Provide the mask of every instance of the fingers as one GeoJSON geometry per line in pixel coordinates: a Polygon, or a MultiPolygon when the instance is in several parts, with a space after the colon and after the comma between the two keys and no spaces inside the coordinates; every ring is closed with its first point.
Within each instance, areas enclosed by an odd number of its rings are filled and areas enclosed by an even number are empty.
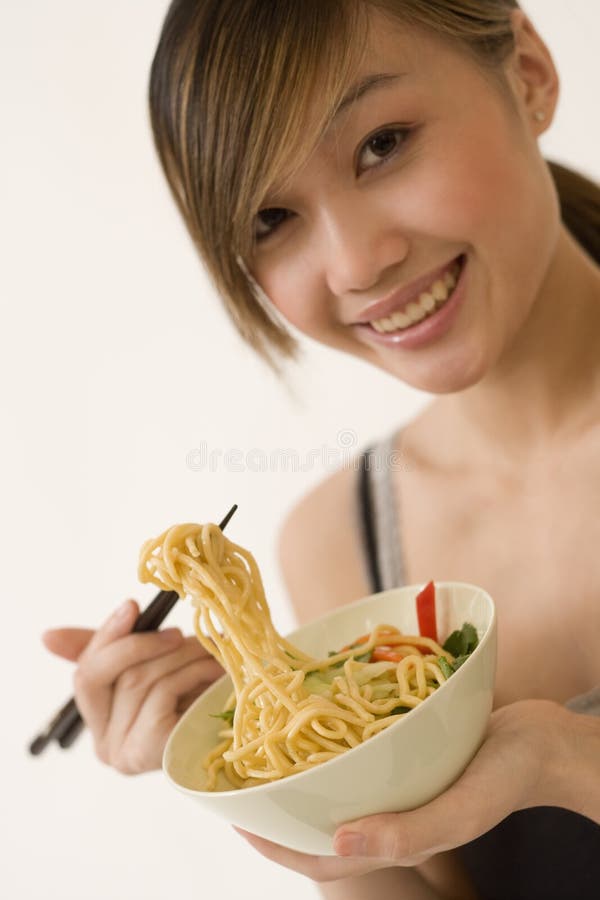
{"type": "Polygon", "coordinates": [[[158,680],[150,691],[137,716],[121,745],[115,744],[115,755],[111,763],[123,773],[133,774],[160,767],[163,753],[168,737],[181,716],[180,699],[183,694],[193,700],[224,673],[221,668],[213,659],[199,659],[179,668],[158,680]]]}
{"type": "Polygon", "coordinates": [[[488,831],[515,809],[519,808],[519,799],[523,780],[521,760],[507,754],[503,747],[498,747],[492,742],[485,742],[460,778],[444,792],[428,803],[411,811],[378,815],[346,823],[335,833],[334,846],[337,853],[346,857],[357,855],[384,858],[404,866],[418,865],[433,855],[465,844],[488,831]]]}
{"type": "Polygon", "coordinates": [[[443,852],[464,842],[448,837],[457,833],[448,829],[447,823],[439,827],[432,823],[431,813],[424,807],[426,818],[415,817],[412,812],[406,813],[376,815],[354,823],[346,824],[336,834],[334,840],[334,848],[339,855],[346,858],[377,858],[389,865],[414,866],[423,863],[433,855],[443,852]]]}
{"type": "Polygon", "coordinates": [[[82,652],[89,643],[95,632],[91,629],[75,628],[60,628],[56,629],[49,629],[42,634],[42,640],[47,649],[51,652],[55,654],[71,661],[76,661],[82,652]]]}
{"type": "MultiPolygon", "coordinates": [[[[103,671],[101,667],[106,658],[101,656],[99,669],[98,656],[101,650],[131,632],[139,613],[139,606],[134,600],[128,599],[116,610],[94,634],[79,658],[79,665],[74,677],[75,698],[82,717],[92,732],[97,747],[110,713],[112,695],[110,674],[103,671]]],[[[117,665],[113,681],[126,666],[126,662],[120,669],[117,665]]]]}
{"type": "Polygon", "coordinates": [[[86,650],[91,654],[105,646],[113,641],[118,637],[130,633],[139,614],[139,606],[135,600],[131,599],[127,599],[122,605],[118,607],[104,623],[95,633],[86,650]]]}
{"type": "Polygon", "coordinates": [[[163,718],[174,710],[179,714],[174,717],[172,728],[181,713],[180,706],[181,698],[197,698],[207,686],[222,677],[225,670],[211,657],[196,660],[174,671],[168,676],[155,684],[148,696],[148,701],[144,708],[144,715],[158,719],[163,718]]]}
{"type": "Polygon", "coordinates": [[[185,640],[178,628],[155,632],[131,633],[140,611],[136,601],[129,599],[96,631],[75,628],[51,629],[42,638],[49,649],[65,658],[79,661],[74,677],[75,697],[81,715],[92,733],[97,754],[102,760],[123,772],[132,773],[160,767],[163,748],[169,734],[181,714],[182,699],[189,704],[206,686],[223,675],[222,668],[193,636],[185,640]]]}
{"type": "Polygon", "coordinates": [[[75,662],[85,650],[92,652],[119,636],[130,632],[139,612],[139,606],[134,600],[128,599],[113,613],[100,629],[96,630],[79,628],[69,628],[49,629],[42,634],[42,640],[49,651],[75,662]]]}
{"type": "Polygon", "coordinates": [[[172,651],[182,643],[183,638],[179,629],[168,629],[160,632],[131,634],[113,639],[113,643],[106,643],[107,635],[102,636],[103,645],[93,651],[92,644],[99,635],[95,635],[82,657],[74,678],[76,702],[84,719],[90,728],[97,742],[101,740],[106,729],[111,713],[114,684],[126,670],[148,660],[155,658],[172,651]]]}
{"type": "Polygon", "coordinates": [[[358,876],[377,869],[387,867],[391,864],[386,860],[362,859],[347,859],[334,856],[322,856],[306,854],[295,851],[248,832],[233,825],[235,830],[266,858],[307,877],[318,882],[326,882],[345,878],[358,876]]]}
{"type": "Polygon", "coordinates": [[[183,641],[177,649],[157,658],[153,656],[146,661],[129,667],[117,678],[106,739],[110,755],[114,756],[125,743],[128,733],[134,725],[139,731],[151,726],[153,720],[162,721],[167,716],[174,720],[171,727],[177,719],[176,711],[180,695],[190,691],[201,683],[213,680],[222,673],[221,667],[211,658],[206,658],[205,651],[193,637],[183,641]],[[147,712],[135,722],[143,708],[147,712]]]}

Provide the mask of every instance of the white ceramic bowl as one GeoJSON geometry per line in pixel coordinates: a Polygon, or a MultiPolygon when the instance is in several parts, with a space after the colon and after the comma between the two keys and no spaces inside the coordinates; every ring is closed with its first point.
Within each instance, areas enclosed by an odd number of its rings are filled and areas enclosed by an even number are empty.
{"type": "MultiPolygon", "coordinates": [[[[403,718],[359,746],[309,770],[270,783],[243,789],[229,788],[212,792],[203,790],[206,776],[200,761],[216,745],[222,722],[208,714],[221,712],[232,687],[229,676],[224,676],[199,697],[175,727],[164,750],[163,769],[172,784],[192,799],[233,824],[295,850],[312,854],[333,855],[332,836],[339,824],[365,815],[416,808],[443,792],[459,776],[480,746],[492,705],[496,656],[496,617],[492,598],[478,586],[455,582],[436,582],[437,625],[441,643],[467,620],[476,627],[480,645],[456,673],[429,698],[403,718]]],[[[424,585],[412,585],[375,594],[339,609],[291,633],[287,638],[301,649],[317,657],[324,657],[381,623],[394,624],[405,633],[419,634],[414,599],[424,585]]]]}

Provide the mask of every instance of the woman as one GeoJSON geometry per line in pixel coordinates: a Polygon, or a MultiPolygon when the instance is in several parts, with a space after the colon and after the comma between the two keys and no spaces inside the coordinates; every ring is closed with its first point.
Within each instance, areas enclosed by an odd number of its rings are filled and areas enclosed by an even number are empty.
{"type": "MultiPolygon", "coordinates": [[[[600,521],[600,347],[599,188],[542,158],[537,141],[553,120],[559,80],[549,51],[514,0],[302,0],[177,0],[170,7],[151,72],[151,114],[157,148],[176,201],[238,330],[272,366],[296,351],[285,322],[326,345],[348,352],[435,396],[424,411],[375,450],[388,463],[382,478],[364,463],[359,481],[353,468],[338,471],[303,500],[282,527],[281,566],[301,622],[383,586],[445,578],[480,583],[494,596],[499,609],[499,658],[495,707],[484,745],[461,778],[443,795],[421,809],[344,824],[335,835],[337,857],[315,858],[245,835],[263,854],[320,882],[326,898],[395,897],[572,897],[600,882],[600,673],[600,521]],[[356,499],[364,500],[361,535],[356,499]]],[[[129,636],[138,605],[131,601],[95,634],[76,629],[48,632],[48,647],[78,661],[75,696],[102,760],[128,773],[158,767],[167,735],[188,703],[221,672],[193,640],[177,632],[129,636]]]]}

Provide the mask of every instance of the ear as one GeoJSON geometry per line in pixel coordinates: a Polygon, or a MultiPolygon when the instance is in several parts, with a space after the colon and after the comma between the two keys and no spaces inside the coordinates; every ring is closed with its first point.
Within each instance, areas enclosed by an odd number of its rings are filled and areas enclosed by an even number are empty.
{"type": "Polygon", "coordinates": [[[550,52],[530,20],[520,8],[511,12],[511,19],[515,40],[515,48],[511,58],[508,74],[520,103],[525,120],[529,123],[533,133],[537,136],[544,132],[552,122],[559,97],[559,77],[550,52]],[[543,112],[545,117],[538,119],[534,114],[543,112]]]}

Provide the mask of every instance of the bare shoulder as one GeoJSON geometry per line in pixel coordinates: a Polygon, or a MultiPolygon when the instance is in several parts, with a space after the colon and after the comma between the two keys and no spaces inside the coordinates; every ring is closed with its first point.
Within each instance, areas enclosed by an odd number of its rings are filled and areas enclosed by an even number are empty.
{"type": "Polygon", "coordinates": [[[360,536],[357,500],[357,471],[352,464],[329,475],[299,501],[286,516],[280,529],[278,544],[278,558],[282,574],[299,623],[308,622],[336,607],[353,601],[370,592],[363,564],[363,552],[360,536]]]}

